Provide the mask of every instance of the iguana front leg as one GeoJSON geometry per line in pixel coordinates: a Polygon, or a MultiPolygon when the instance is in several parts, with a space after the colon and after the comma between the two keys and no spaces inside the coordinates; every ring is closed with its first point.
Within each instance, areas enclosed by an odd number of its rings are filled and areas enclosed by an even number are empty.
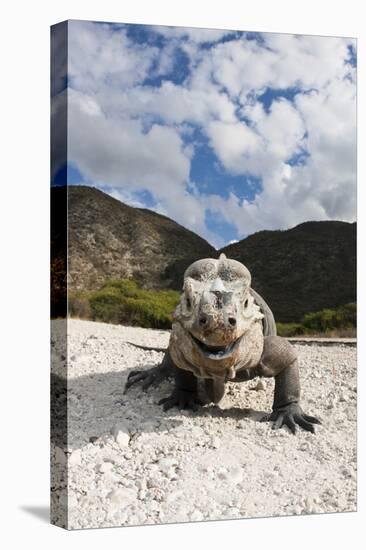
{"type": "MultiPolygon", "coordinates": [[[[143,370],[134,370],[129,373],[125,387],[125,392],[134,384],[142,381],[142,388],[145,392],[149,386],[156,386],[169,377],[174,375],[174,369],[175,367],[170,356],[169,349],[167,349],[161,364],[152,368],[143,370]]],[[[138,347],[143,347],[141,346],[135,346],[138,347]]]]}
{"type": "Polygon", "coordinates": [[[169,377],[173,376],[175,380],[175,387],[170,397],[161,399],[158,404],[162,404],[165,411],[175,406],[181,409],[188,408],[195,410],[204,403],[198,397],[197,379],[192,373],[177,368],[172,360],[168,349],[167,348],[162,363],[158,366],[143,370],[134,370],[129,373],[125,388],[125,392],[133,385],[142,381],[142,388],[145,392],[149,386],[156,386],[169,377]]]}
{"type": "Polygon", "coordinates": [[[273,412],[263,420],[273,421],[273,429],[281,428],[283,425],[287,425],[292,433],[296,433],[296,425],[300,425],[303,429],[314,433],[314,428],[313,424],[319,424],[320,422],[317,418],[305,414],[299,404],[300,398],[300,387],[298,363],[296,354],[290,343],[286,339],[276,336],[270,336],[265,338],[264,343],[264,349],[259,366],[255,370],[257,375],[265,377],[275,377],[275,385],[273,407],[273,412]]]}
{"type": "Polygon", "coordinates": [[[166,410],[176,406],[180,409],[191,409],[195,411],[199,408],[197,406],[205,404],[198,398],[198,389],[197,378],[189,371],[178,368],[174,364],[175,387],[170,397],[161,399],[158,403],[163,405],[163,409],[166,410]]]}

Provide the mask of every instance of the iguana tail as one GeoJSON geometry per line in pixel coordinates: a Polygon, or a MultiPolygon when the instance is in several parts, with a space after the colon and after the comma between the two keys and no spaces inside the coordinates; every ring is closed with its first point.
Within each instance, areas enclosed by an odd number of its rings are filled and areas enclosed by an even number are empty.
{"type": "Polygon", "coordinates": [[[148,351],[165,352],[166,352],[167,348],[168,347],[163,348],[159,347],[151,347],[139,345],[131,342],[126,342],[126,343],[135,347],[141,349],[148,351]]]}

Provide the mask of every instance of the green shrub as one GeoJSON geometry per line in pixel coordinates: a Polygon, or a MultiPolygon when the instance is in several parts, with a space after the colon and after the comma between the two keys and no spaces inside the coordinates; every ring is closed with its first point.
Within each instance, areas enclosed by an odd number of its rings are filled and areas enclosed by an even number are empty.
{"type": "Polygon", "coordinates": [[[280,336],[288,337],[302,335],[316,335],[326,334],[330,337],[335,337],[350,336],[354,335],[357,322],[357,310],[355,302],[333,309],[324,309],[318,312],[313,312],[305,314],[301,323],[277,323],[277,331],[280,336]]]}
{"type": "Polygon", "coordinates": [[[353,304],[347,304],[336,309],[325,309],[321,311],[313,313],[309,313],[304,316],[302,323],[306,328],[312,331],[323,332],[335,329],[350,329],[356,327],[356,304],[352,303],[353,304]]]}
{"type": "Polygon", "coordinates": [[[99,290],[86,293],[77,293],[69,298],[69,309],[70,315],[93,320],[117,324],[124,324],[149,328],[158,328],[167,329],[171,327],[172,319],[172,314],[179,301],[179,293],[171,290],[151,290],[141,289],[133,279],[108,280],[99,290]]]}
{"type": "Polygon", "coordinates": [[[279,323],[276,323],[278,335],[284,337],[290,337],[294,336],[303,335],[307,332],[305,328],[302,324],[298,323],[283,323],[277,322],[279,323]]]}

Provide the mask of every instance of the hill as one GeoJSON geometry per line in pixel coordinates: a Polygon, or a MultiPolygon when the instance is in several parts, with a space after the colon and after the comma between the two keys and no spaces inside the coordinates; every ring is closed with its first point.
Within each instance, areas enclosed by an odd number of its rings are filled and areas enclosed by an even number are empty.
{"type": "MultiPolygon", "coordinates": [[[[180,289],[182,285],[182,278],[185,268],[197,259],[218,254],[216,250],[202,238],[168,218],[149,210],[136,208],[126,205],[97,189],[84,186],[69,186],[67,196],[68,208],[69,286],[70,290],[97,289],[108,279],[118,279],[133,278],[145,288],[167,288],[180,289]]],[[[56,187],[51,190],[54,203],[62,203],[67,187],[56,187]]]]}
{"type": "Polygon", "coordinates": [[[300,321],[305,313],[319,311],[325,308],[333,308],[356,301],[356,224],[336,221],[305,222],[291,229],[282,231],[260,231],[237,243],[227,246],[221,250],[228,256],[245,264],[252,273],[253,286],[269,303],[278,322],[300,321]]]}
{"type": "Polygon", "coordinates": [[[307,222],[288,230],[280,231],[261,231],[218,251],[202,238],[168,218],[149,210],[136,208],[126,205],[97,189],[84,186],[52,187],[51,198],[53,216],[52,233],[52,272],[54,288],[58,288],[58,294],[53,296],[55,305],[53,312],[57,311],[58,295],[65,297],[62,293],[62,281],[65,275],[65,259],[62,255],[65,238],[63,209],[68,205],[68,272],[69,291],[98,289],[109,280],[133,278],[143,289],[181,289],[184,270],[195,260],[205,257],[218,257],[220,252],[245,264],[252,273],[253,287],[267,300],[279,322],[298,322],[307,312],[316,312],[326,308],[334,308],[356,301],[356,224],[335,221],[307,222]]]}

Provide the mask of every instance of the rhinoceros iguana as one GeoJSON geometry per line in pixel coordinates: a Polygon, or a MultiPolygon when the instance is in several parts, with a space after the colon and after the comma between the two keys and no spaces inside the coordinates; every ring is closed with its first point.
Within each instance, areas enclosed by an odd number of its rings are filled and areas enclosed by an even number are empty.
{"type": "Polygon", "coordinates": [[[226,381],[239,382],[251,380],[255,377],[275,377],[273,412],[264,419],[273,422],[274,430],[285,425],[295,434],[297,424],[306,430],[314,432],[313,424],[320,423],[318,419],[305,414],[299,404],[300,392],[298,361],[294,349],[287,340],[276,335],[276,327],[272,313],[266,303],[251,287],[251,274],[244,265],[221,254],[219,259],[205,259],[194,262],[185,272],[183,289],[179,304],[174,312],[171,336],[162,364],[147,370],[130,372],[125,391],[134,383],[142,380],[144,389],[153,384],[157,384],[174,373],[175,387],[170,397],[162,399],[159,403],[167,410],[175,406],[196,410],[198,406],[203,404],[198,395],[197,379],[203,379],[208,400],[218,404],[224,394],[226,381]]]}

